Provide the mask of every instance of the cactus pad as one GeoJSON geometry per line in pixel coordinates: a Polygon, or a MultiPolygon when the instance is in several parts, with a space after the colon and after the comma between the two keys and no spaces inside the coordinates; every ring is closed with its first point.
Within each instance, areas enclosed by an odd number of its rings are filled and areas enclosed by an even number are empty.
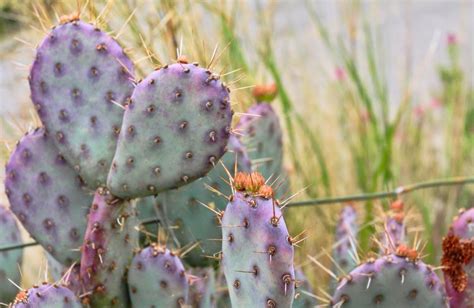
{"type": "Polygon", "coordinates": [[[91,301],[94,305],[107,307],[111,306],[122,307],[127,307],[128,299],[124,277],[128,265],[133,255],[133,250],[138,247],[138,233],[135,229],[138,224],[134,210],[130,203],[114,197],[106,189],[98,189],[95,195],[88,218],[88,224],[82,248],[81,269],[81,276],[86,290],[92,292],[91,301]]]}
{"type": "Polygon", "coordinates": [[[305,275],[301,269],[295,269],[296,283],[296,293],[292,308],[307,308],[314,307],[318,305],[316,299],[310,295],[314,293],[313,288],[305,275]]]}
{"type": "Polygon", "coordinates": [[[55,143],[68,162],[80,173],[89,187],[94,188],[105,184],[114,153],[123,115],[123,109],[115,104],[123,105],[127,103],[133,90],[133,65],[117,42],[109,36],[92,25],[76,20],[56,26],[39,46],[29,79],[32,100],[43,123],[50,133],[55,143]]]}
{"type": "MultiPolygon", "coordinates": [[[[281,178],[284,174],[283,169],[283,159],[282,132],[278,117],[271,105],[264,103],[257,103],[249,108],[244,116],[242,116],[236,128],[243,134],[242,141],[247,150],[249,156],[252,161],[252,169],[261,173],[266,178],[271,178],[276,179],[279,175],[281,178]]],[[[282,186],[277,192],[278,195],[284,194],[288,188],[282,186]]],[[[283,178],[281,180],[286,184],[287,179],[283,178]]]]}
{"type": "Polygon", "coordinates": [[[436,308],[447,307],[447,301],[442,283],[431,267],[427,265],[418,259],[417,253],[401,245],[396,253],[386,255],[377,259],[372,259],[360,265],[350,272],[347,277],[342,279],[333,296],[332,303],[336,307],[342,307],[346,308],[357,307],[391,307],[403,307],[436,308]]]}
{"type": "Polygon", "coordinates": [[[191,282],[189,298],[188,302],[191,307],[202,308],[211,308],[216,307],[216,300],[215,296],[216,288],[216,281],[215,272],[212,267],[207,267],[205,268],[192,268],[191,273],[192,277],[191,282]]]}
{"type": "MultiPolygon", "coordinates": [[[[22,263],[23,250],[18,249],[16,250],[6,251],[0,252],[0,302],[9,302],[13,300],[17,292],[16,287],[7,280],[9,279],[19,284],[21,277],[18,268],[22,263]]],[[[22,243],[21,234],[13,214],[7,208],[0,204],[0,246],[13,245],[22,243]]]]}
{"type": "Polygon", "coordinates": [[[358,226],[357,219],[357,213],[355,209],[352,205],[346,205],[341,211],[338,222],[336,227],[335,246],[333,250],[333,258],[338,265],[335,270],[343,269],[345,275],[357,266],[357,249],[356,251],[357,243],[358,226]]]}
{"type": "Polygon", "coordinates": [[[229,150],[221,160],[225,168],[220,163],[204,177],[177,189],[163,192],[158,195],[156,199],[157,211],[170,236],[179,247],[199,242],[199,246],[189,252],[184,259],[189,264],[196,266],[205,266],[213,260],[208,258],[221,250],[221,242],[222,232],[219,220],[213,212],[202,205],[203,203],[217,211],[223,211],[227,203],[225,197],[215,194],[209,187],[217,190],[225,196],[231,195],[231,188],[227,182],[228,176],[225,169],[234,174],[235,159],[237,159],[237,169],[243,171],[250,171],[250,162],[237,137],[231,136],[228,145],[229,150]]]}
{"type": "Polygon", "coordinates": [[[30,234],[34,238],[52,255],[60,262],[67,265],[80,259],[80,253],[76,250],[80,247],[87,223],[86,218],[87,211],[93,199],[83,188],[83,183],[56,148],[50,137],[42,127],[25,135],[17,145],[6,166],[6,173],[5,188],[12,210],[30,234]]]}
{"type": "Polygon", "coordinates": [[[149,195],[155,195],[159,192],[184,185],[206,174],[223,155],[229,138],[232,115],[227,88],[209,71],[192,64],[178,63],[156,70],[137,85],[133,93],[131,101],[125,112],[116,152],[108,179],[108,186],[113,194],[122,197],[141,197],[149,195]]]}
{"type": "Polygon", "coordinates": [[[237,307],[291,307],[294,298],[295,276],[293,264],[294,248],[279,206],[272,196],[271,188],[264,185],[264,179],[258,174],[249,174],[238,173],[234,179],[236,192],[231,199],[225,210],[222,221],[223,237],[223,249],[222,264],[229,288],[232,306],[237,307]]]}
{"type": "Polygon", "coordinates": [[[78,298],[74,295],[72,291],[63,286],[52,284],[43,283],[41,286],[35,286],[27,290],[18,292],[15,300],[12,305],[12,308],[81,308],[82,306],[78,298]]]}
{"type": "Polygon", "coordinates": [[[179,257],[163,247],[154,244],[140,251],[133,259],[128,275],[129,292],[134,307],[159,307],[180,308],[186,303],[187,299],[189,286],[183,265],[179,257]]]}

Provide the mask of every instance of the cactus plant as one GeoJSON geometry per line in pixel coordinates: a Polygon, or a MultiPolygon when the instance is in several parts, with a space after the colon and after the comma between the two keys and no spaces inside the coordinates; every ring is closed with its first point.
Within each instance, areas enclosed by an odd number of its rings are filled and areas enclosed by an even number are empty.
{"type": "Polygon", "coordinates": [[[68,265],[80,259],[80,253],[77,249],[81,245],[87,222],[85,216],[93,198],[85,191],[82,180],[67,163],[54,144],[51,137],[42,127],[26,134],[19,142],[10,157],[6,167],[5,191],[10,202],[11,209],[30,234],[34,238],[55,258],[64,265],[68,265]]]}
{"type": "Polygon", "coordinates": [[[91,303],[98,306],[106,306],[127,307],[128,303],[127,287],[124,281],[124,276],[133,254],[133,250],[138,247],[138,234],[136,230],[138,223],[134,209],[130,202],[122,200],[112,195],[105,189],[98,189],[95,195],[88,218],[88,223],[82,248],[82,253],[80,273],[85,289],[92,293],[90,297],[91,303]]]}
{"type": "Polygon", "coordinates": [[[13,308],[81,308],[82,306],[78,298],[73,293],[73,292],[66,287],[54,284],[43,283],[39,286],[34,286],[27,290],[23,290],[19,292],[11,306],[13,308]]]}
{"type": "Polygon", "coordinates": [[[231,189],[226,181],[229,177],[226,171],[234,172],[235,162],[239,171],[250,171],[250,162],[239,140],[231,135],[228,146],[229,150],[222,159],[223,166],[218,165],[204,177],[192,183],[174,190],[166,191],[158,195],[156,199],[157,213],[174,242],[181,246],[186,246],[199,242],[199,246],[188,253],[184,259],[188,263],[194,266],[206,266],[212,261],[211,257],[221,250],[220,238],[222,233],[219,221],[214,213],[202,205],[204,204],[219,212],[225,209],[227,201],[225,197],[218,195],[210,189],[219,191],[222,195],[226,196],[231,194],[231,189]]]}
{"type": "Polygon", "coordinates": [[[392,202],[390,206],[390,211],[387,215],[384,224],[384,232],[381,238],[381,250],[389,248],[392,250],[396,249],[400,244],[405,244],[406,227],[404,221],[404,205],[401,200],[397,200],[392,202]]]}
{"type": "Polygon", "coordinates": [[[116,105],[126,105],[129,101],[133,88],[133,65],[116,41],[92,25],[72,18],[64,19],[63,23],[53,28],[40,45],[39,45],[29,78],[32,100],[39,116],[52,137],[53,141],[66,159],[83,178],[88,186],[94,189],[105,184],[114,153],[123,115],[123,109],[116,105]]]}
{"type": "Polygon", "coordinates": [[[130,294],[133,307],[175,307],[180,308],[186,303],[189,289],[189,286],[184,267],[178,256],[161,245],[153,244],[148,247],[140,251],[133,259],[128,275],[128,281],[130,294]]]}
{"type": "Polygon", "coordinates": [[[108,179],[108,186],[113,194],[120,197],[140,197],[155,195],[159,192],[184,185],[206,174],[224,154],[229,136],[232,116],[228,90],[210,71],[182,60],[178,63],[163,67],[153,72],[136,86],[129,105],[126,109],[116,151],[108,179]]]}
{"type": "Polygon", "coordinates": [[[241,138],[250,158],[252,161],[252,169],[261,173],[266,179],[271,177],[275,180],[279,175],[282,186],[276,191],[277,195],[281,195],[287,192],[288,188],[287,179],[283,178],[285,174],[283,167],[283,161],[282,132],[278,116],[271,105],[267,103],[273,99],[276,93],[276,86],[257,86],[253,94],[258,102],[251,106],[240,119],[237,125],[237,130],[241,131],[243,137],[241,138]]]}
{"type": "MultiPolygon", "coordinates": [[[[13,300],[17,292],[16,287],[7,280],[9,279],[16,283],[20,284],[20,273],[18,269],[21,266],[23,257],[23,250],[19,249],[18,250],[8,251],[4,251],[0,253],[0,302],[9,302],[13,300]]],[[[0,204],[0,231],[0,246],[7,245],[18,244],[22,243],[20,231],[13,214],[4,206],[0,204]]]]}
{"type": "Polygon", "coordinates": [[[428,308],[448,307],[443,285],[433,269],[420,260],[418,252],[401,244],[395,252],[383,256],[376,259],[371,258],[357,267],[341,280],[333,296],[331,304],[335,307],[405,307],[419,307],[428,308]]]}
{"type": "Polygon", "coordinates": [[[353,205],[350,204],[343,207],[339,216],[339,219],[336,228],[335,242],[333,252],[333,259],[337,265],[335,271],[342,270],[345,275],[357,266],[357,251],[356,247],[358,230],[357,213],[353,205]]]}
{"type": "Polygon", "coordinates": [[[472,307],[474,300],[474,208],[466,210],[461,210],[459,214],[454,220],[449,230],[448,234],[443,240],[443,256],[441,261],[445,278],[446,288],[447,293],[450,299],[450,303],[451,307],[468,308],[472,307]]]}
{"type": "Polygon", "coordinates": [[[264,185],[264,178],[258,173],[247,174],[239,173],[234,178],[235,194],[231,196],[222,219],[223,237],[222,252],[223,250],[222,264],[228,285],[232,306],[237,307],[291,307],[294,298],[295,276],[293,264],[294,248],[278,203],[273,197],[273,192],[271,187],[264,185]]]}

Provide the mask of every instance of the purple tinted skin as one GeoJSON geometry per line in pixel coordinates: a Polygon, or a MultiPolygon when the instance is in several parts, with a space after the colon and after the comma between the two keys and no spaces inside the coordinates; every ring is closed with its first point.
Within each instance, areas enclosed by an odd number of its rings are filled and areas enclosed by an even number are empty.
{"type": "Polygon", "coordinates": [[[247,195],[237,191],[226,208],[222,222],[223,238],[223,253],[222,264],[229,288],[232,305],[238,307],[267,307],[275,304],[279,307],[291,307],[293,300],[295,287],[294,282],[295,277],[293,263],[294,249],[279,207],[275,204],[273,199],[267,199],[247,195]]]}
{"type": "Polygon", "coordinates": [[[60,262],[65,265],[69,265],[80,259],[80,252],[76,250],[81,244],[87,222],[86,218],[87,210],[92,201],[92,197],[84,190],[83,182],[66,162],[44,129],[40,128],[28,133],[19,141],[6,166],[5,190],[11,205],[11,209],[30,234],[52,255],[60,262]]]}
{"type": "Polygon", "coordinates": [[[53,28],[37,49],[35,60],[32,66],[29,79],[32,100],[43,123],[50,133],[54,142],[66,159],[80,174],[91,189],[105,185],[106,180],[114,153],[123,115],[123,109],[118,106],[127,104],[133,90],[133,63],[124,53],[122,48],[114,39],[90,24],[80,21],[71,21],[53,28]]]}
{"type": "Polygon", "coordinates": [[[209,71],[191,64],[180,63],[164,67],[152,73],[138,84],[133,93],[131,105],[126,109],[116,152],[108,180],[108,186],[115,195],[122,197],[141,197],[156,194],[161,191],[182,186],[206,174],[225,152],[229,136],[232,116],[228,90],[220,81],[213,79],[209,71]]]}

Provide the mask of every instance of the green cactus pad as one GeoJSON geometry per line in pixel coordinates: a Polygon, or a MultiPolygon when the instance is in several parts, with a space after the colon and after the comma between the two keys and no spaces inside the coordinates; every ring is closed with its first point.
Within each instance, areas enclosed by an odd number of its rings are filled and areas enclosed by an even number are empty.
{"type": "Polygon", "coordinates": [[[220,163],[204,177],[177,189],[159,193],[156,199],[157,211],[171,238],[178,247],[189,246],[199,241],[199,246],[192,250],[184,257],[184,261],[194,266],[205,266],[214,260],[209,258],[221,250],[220,238],[222,237],[222,231],[215,213],[204,207],[202,203],[218,211],[224,210],[227,203],[225,197],[221,196],[210,190],[210,187],[219,191],[225,196],[231,195],[231,191],[228,180],[226,169],[233,174],[236,158],[238,170],[243,171],[250,171],[250,162],[240,143],[236,137],[231,136],[228,146],[229,150],[221,160],[225,168],[220,163]]]}
{"type": "MultiPolygon", "coordinates": [[[[15,250],[0,252],[0,302],[7,303],[13,300],[17,292],[17,288],[7,280],[9,279],[18,284],[20,284],[20,275],[19,268],[22,264],[23,252],[22,248],[15,250]]],[[[0,246],[13,245],[22,243],[21,234],[13,213],[8,209],[2,205],[0,205],[0,246]]]]}
{"type": "Polygon", "coordinates": [[[41,120],[52,136],[55,143],[68,162],[78,171],[90,188],[94,189],[105,184],[115,149],[124,111],[119,105],[126,105],[133,91],[133,65],[117,42],[105,33],[91,25],[80,21],[74,20],[53,28],[37,49],[37,53],[30,74],[31,97],[41,120]]]}
{"type": "Polygon", "coordinates": [[[19,141],[6,166],[6,176],[5,185],[6,193],[11,205],[11,209],[32,237],[38,241],[57,260],[65,265],[69,265],[81,258],[78,249],[81,245],[83,236],[87,225],[86,215],[93,198],[85,191],[82,180],[67,163],[43,128],[39,128],[27,134],[19,141]]]}
{"type": "Polygon", "coordinates": [[[120,197],[141,197],[149,195],[155,195],[159,192],[184,185],[206,174],[223,155],[229,138],[232,113],[227,89],[207,70],[191,64],[179,63],[164,67],[152,73],[137,85],[133,93],[131,102],[126,109],[116,152],[108,179],[108,186],[112,193],[120,197]]]}
{"type": "Polygon", "coordinates": [[[257,103],[250,107],[241,118],[237,126],[237,130],[241,132],[242,136],[241,138],[244,145],[252,162],[252,169],[259,172],[267,179],[271,177],[274,181],[279,177],[283,184],[276,192],[277,197],[289,192],[288,180],[283,169],[283,153],[282,132],[278,116],[270,104],[262,103],[257,103]]]}

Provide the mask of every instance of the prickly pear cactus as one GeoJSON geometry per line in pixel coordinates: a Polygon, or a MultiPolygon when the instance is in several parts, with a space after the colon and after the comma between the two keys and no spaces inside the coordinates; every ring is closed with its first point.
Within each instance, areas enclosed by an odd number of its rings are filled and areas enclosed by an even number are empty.
{"type": "Polygon", "coordinates": [[[448,234],[443,240],[443,252],[442,263],[446,286],[446,290],[449,297],[451,307],[470,308],[474,306],[474,208],[461,211],[452,224],[448,234]]]}
{"type": "Polygon", "coordinates": [[[215,295],[216,289],[216,281],[215,272],[212,267],[207,267],[205,268],[192,268],[191,273],[192,277],[190,278],[191,282],[189,298],[188,299],[188,303],[191,307],[200,308],[211,308],[216,307],[216,299],[215,295]]]}
{"type": "Polygon", "coordinates": [[[397,200],[390,204],[390,210],[386,217],[384,224],[384,232],[381,238],[381,250],[386,249],[394,250],[401,244],[405,244],[406,227],[404,221],[404,206],[402,200],[397,200]]]}
{"type": "Polygon", "coordinates": [[[247,174],[239,173],[234,177],[234,188],[236,192],[232,195],[222,218],[223,240],[223,249],[222,264],[228,285],[232,304],[233,307],[291,307],[293,302],[295,285],[295,276],[293,264],[294,248],[283,217],[277,201],[273,199],[273,192],[271,187],[264,185],[264,178],[258,173],[247,174]]]}
{"type": "Polygon", "coordinates": [[[230,133],[230,126],[232,117],[228,89],[209,71],[196,65],[180,62],[162,68],[152,73],[142,81],[136,85],[130,103],[126,109],[116,151],[108,179],[108,186],[113,194],[122,197],[141,197],[149,195],[155,195],[159,192],[184,185],[204,175],[214,166],[224,153],[230,133]]]}
{"type": "Polygon", "coordinates": [[[252,169],[261,173],[267,179],[271,177],[275,181],[279,175],[282,186],[276,192],[278,196],[287,193],[287,187],[288,183],[283,170],[283,151],[282,132],[278,116],[271,105],[260,100],[268,98],[271,100],[274,96],[273,91],[276,94],[276,88],[272,91],[271,85],[269,89],[263,88],[254,94],[258,102],[250,107],[240,119],[236,129],[241,132],[243,143],[247,150],[249,156],[252,161],[252,169]]]}
{"type": "Polygon", "coordinates": [[[133,65],[118,43],[109,36],[92,25],[81,21],[72,19],[54,28],[39,46],[29,77],[32,100],[43,123],[50,133],[55,144],[66,159],[83,178],[89,187],[94,189],[105,184],[115,150],[123,115],[123,108],[116,105],[127,105],[133,90],[133,65]]]}
{"type": "Polygon", "coordinates": [[[384,307],[389,308],[398,307],[429,308],[448,307],[443,285],[433,269],[420,260],[416,251],[400,245],[395,253],[385,255],[377,259],[370,259],[357,267],[341,280],[333,296],[332,303],[333,307],[355,308],[364,307],[384,307]]]}
{"type": "MultiPolygon", "coordinates": [[[[18,284],[21,283],[20,273],[18,269],[22,264],[23,254],[23,249],[18,249],[16,250],[6,251],[0,252],[0,302],[6,303],[12,301],[15,297],[17,290],[15,286],[7,280],[9,279],[18,284]]],[[[20,231],[14,216],[7,208],[0,204],[0,247],[8,245],[21,244],[22,242],[20,231]]]]}
{"type": "Polygon", "coordinates": [[[134,249],[138,247],[138,234],[136,228],[138,224],[132,203],[122,200],[112,195],[106,189],[98,189],[93,200],[89,215],[87,228],[82,249],[81,267],[80,271],[84,286],[91,294],[90,298],[92,305],[100,307],[127,307],[128,303],[127,289],[124,279],[126,269],[132,258],[134,249]]]}
{"type": "Polygon", "coordinates": [[[129,291],[133,307],[161,307],[180,308],[186,303],[188,294],[189,286],[184,267],[179,257],[164,247],[154,244],[141,251],[134,257],[128,273],[128,277],[129,291]]]}
{"type": "Polygon", "coordinates": [[[301,269],[295,269],[296,283],[296,292],[295,297],[292,308],[309,308],[317,306],[318,304],[315,298],[311,296],[314,292],[313,288],[301,269]]]}
{"type": "Polygon", "coordinates": [[[55,146],[50,136],[42,127],[26,134],[19,142],[10,157],[6,167],[5,191],[10,202],[12,210],[29,233],[35,239],[55,258],[66,266],[80,259],[80,253],[78,249],[81,245],[87,223],[86,219],[87,211],[92,201],[92,197],[85,191],[83,183],[55,146]]]}
{"type": "Polygon", "coordinates": [[[27,290],[21,291],[17,294],[16,298],[12,304],[11,308],[81,308],[82,306],[79,299],[75,296],[73,292],[66,287],[54,284],[43,283],[42,285],[33,287],[27,290]]]}
{"type": "Polygon", "coordinates": [[[333,252],[333,258],[338,266],[334,269],[336,273],[341,269],[345,272],[340,274],[346,274],[356,267],[357,263],[357,238],[358,230],[357,213],[354,207],[350,204],[343,207],[340,214],[336,229],[335,242],[333,252]]]}
{"type": "Polygon", "coordinates": [[[231,189],[228,183],[229,176],[226,172],[226,169],[233,174],[236,161],[238,170],[245,171],[250,171],[250,162],[239,140],[231,135],[228,146],[229,150],[222,158],[223,167],[220,163],[204,177],[177,189],[163,192],[157,196],[156,201],[157,211],[171,238],[178,247],[188,246],[198,242],[200,244],[183,258],[187,263],[196,266],[205,266],[212,262],[211,257],[221,250],[221,243],[222,231],[219,219],[214,212],[204,206],[204,204],[219,212],[224,210],[227,202],[224,196],[231,195],[231,189]],[[223,194],[218,196],[210,187],[223,194]]]}

